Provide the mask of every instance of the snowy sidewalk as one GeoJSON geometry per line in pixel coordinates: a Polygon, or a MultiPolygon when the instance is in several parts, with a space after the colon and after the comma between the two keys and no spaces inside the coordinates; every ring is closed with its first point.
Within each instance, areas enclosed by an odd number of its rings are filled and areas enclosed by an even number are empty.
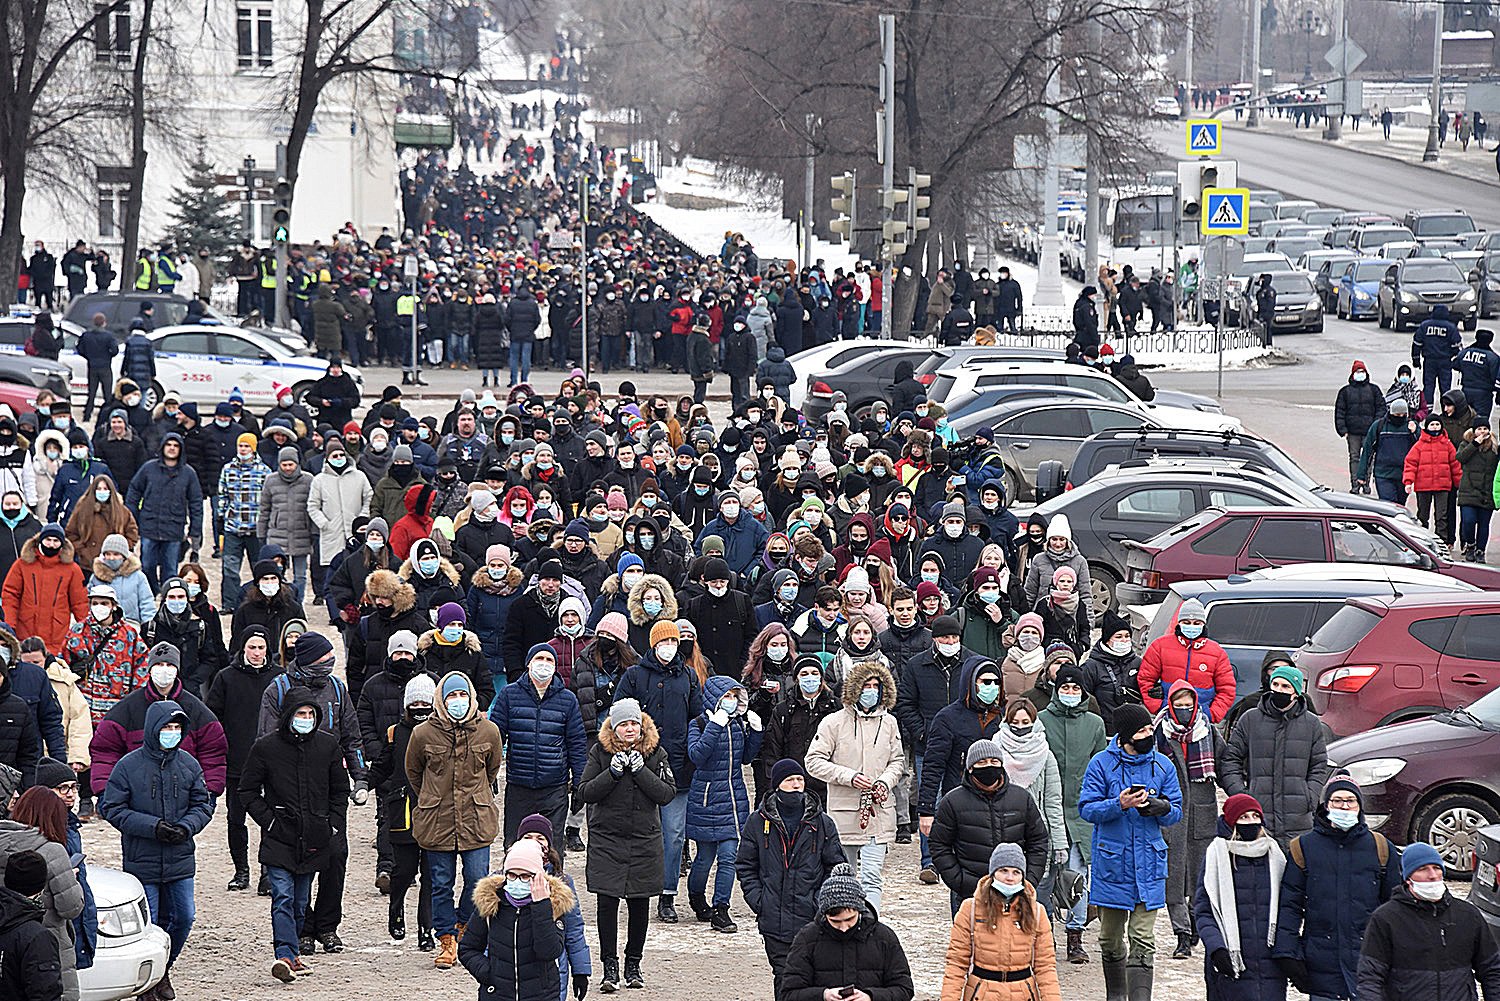
{"type": "MultiPolygon", "coordinates": [[[[1423,163],[1422,157],[1427,141],[1427,128],[1423,126],[1392,126],[1390,140],[1384,139],[1380,124],[1363,118],[1358,131],[1354,131],[1346,117],[1337,145],[1364,153],[1427,168],[1438,174],[1448,174],[1491,184],[1497,180],[1495,146],[1484,147],[1471,139],[1467,153],[1451,132],[1435,163],[1423,163]]],[[[1287,136],[1312,143],[1334,145],[1322,138],[1322,123],[1312,127],[1294,128],[1292,119],[1263,116],[1259,131],[1287,136]]],[[[1223,121],[1227,132],[1248,130],[1244,122],[1228,118],[1223,121]]]]}

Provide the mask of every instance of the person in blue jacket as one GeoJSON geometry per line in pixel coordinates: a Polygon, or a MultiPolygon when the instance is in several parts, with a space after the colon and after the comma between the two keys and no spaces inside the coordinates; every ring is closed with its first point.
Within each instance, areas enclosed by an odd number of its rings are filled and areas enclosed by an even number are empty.
{"type": "Polygon", "coordinates": [[[694,770],[689,761],[689,723],[703,712],[704,694],[696,673],[686,666],[680,653],[680,632],[674,621],[662,620],[653,624],[649,635],[650,649],[642,654],[640,662],[626,670],[614,693],[614,700],[634,699],[657,726],[660,746],[665,750],[675,779],[677,792],[672,801],[660,809],[664,851],[663,890],[658,903],[657,918],[668,923],[676,923],[678,919],[674,901],[678,886],[690,788],[694,770]]]}
{"type": "Polygon", "coordinates": [[[617,612],[629,619],[628,596],[632,587],[645,576],[644,562],[638,554],[629,551],[620,553],[613,575],[605,579],[598,595],[594,600],[586,626],[588,632],[593,632],[605,615],[611,612],[617,612]],[[628,572],[632,580],[625,580],[628,572]]]}
{"type": "Polygon", "coordinates": [[[1356,997],[1358,967],[1366,924],[1375,910],[1403,885],[1400,854],[1382,834],[1369,830],[1363,813],[1362,792],[1347,776],[1338,776],[1327,782],[1314,815],[1313,830],[1295,838],[1288,844],[1288,861],[1281,888],[1273,958],[1295,988],[1318,999],[1350,999],[1356,997]]]}
{"type": "Polygon", "coordinates": [[[718,517],[710,520],[698,534],[695,543],[701,556],[705,537],[716,536],[724,542],[723,558],[734,573],[743,575],[757,562],[769,538],[769,532],[758,519],[744,514],[739,494],[730,489],[719,493],[717,500],[718,517]]]}
{"type": "Polygon", "coordinates": [[[170,990],[170,968],[182,951],[194,922],[195,838],[209,823],[215,804],[206,787],[202,769],[193,756],[178,749],[189,718],[176,702],[164,700],[152,703],[146,712],[142,745],[119,759],[98,802],[98,814],[122,833],[122,868],[142,883],[153,922],[164,928],[171,942],[167,970],[155,989],[158,995],[170,990]]]}
{"type": "Polygon", "coordinates": [[[563,827],[568,812],[570,792],[580,784],[586,763],[588,742],[577,697],[557,674],[555,650],[546,643],[538,643],[528,650],[525,678],[504,688],[496,697],[489,716],[506,742],[505,841],[514,842],[522,818],[540,812],[557,828],[563,827]]]}
{"type": "Polygon", "coordinates": [[[74,427],[67,432],[69,458],[58,467],[49,499],[46,521],[64,525],[68,522],[74,506],[92,487],[97,476],[110,476],[113,480],[113,474],[106,462],[93,457],[89,436],[82,428],[74,427]]]}
{"type": "Polygon", "coordinates": [[[1439,303],[1433,307],[1431,315],[1418,326],[1414,334],[1411,347],[1412,364],[1423,372],[1423,388],[1426,401],[1434,401],[1449,390],[1455,368],[1463,348],[1461,336],[1457,325],[1451,320],[1447,305],[1439,303]]]}
{"type": "Polygon", "coordinates": [[[709,921],[715,931],[730,933],[738,931],[729,914],[729,903],[735,880],[739,835],[750,814],[750,803],[742,768],[754,760],[762,744],[762,720],[748,708],[748,696],[742,684],[730,677],[714,674],[703,685],[703,711],[689,723],[688,753],[694,768],[687,810],[686,833],[697,845],[689,877],[689,900],[698,921],[709,921]],[[706,897],[709,870],[718,861],[711,907],[706,897]]]}
{"type": "Polygon", "coordinates": [[[1133,703],[1120,706],[1113,714],[1117,737],[1088,763],[1079,795],[1080,817],[1092,825],[1090,903],[1098,908],[1100,919],[1100,943],[1107,1001],[1150,999],[1153,978],[1155,913],[1166,906],[1167,846],[1161,830],[1182,818],[1182,796],[1174,764],[1156,749],[1152,716],[1144,706],[1133,703]]]}
{"type": "Polygon", "coordinates": [[[572,987],[577,1001],[582,1001],[587,992],[592,969],[591,955],[587,942],[575,883],[571,876],[563,871],[562,855],[551,847],[553,829],[549,820],[541,814],[532,814],[522,819],[518,828],[518,840],[532,840],[541,848],[546,875],[561,880],[573,894],[573,905],[561,917],[564,940],[564,948],[559,960],[559,1001],[567,1001],[569,987],[572,987]]]}
{"type": "Polygon", "coordinates": [[[489,665],[496,695],[506,686],[508,678],[503,657],[503,640],[511,606],[520,594],[524,578],[521,570],[513,565],[509,546],[497,543],[487,547],[485,565],[474,573],[465,603],[469,627],[479,638],[484,662],[489,665]]]}

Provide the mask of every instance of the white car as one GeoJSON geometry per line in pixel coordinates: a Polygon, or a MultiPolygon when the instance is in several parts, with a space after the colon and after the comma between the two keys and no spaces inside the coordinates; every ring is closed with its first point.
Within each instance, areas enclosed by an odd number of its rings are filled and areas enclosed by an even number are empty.
{"type": "Polygon", "coordinates": [[[1178,118],[1181,114],[1181,106],[1175,97],[1163,96],[1154,99],[1151,110],[1152,117],[1171,118],[1178,118]]]}
{"type": "Polygon", "coordinates": [[[851,340],[838,340],[806,349],[788,358],[796,377],[789,391],[790,405],[800,410],[804,406],[810,374],[827,372],[840,367],[857,356],[891,350],[909,350],[916,345],[908,341],[881,340],[873,337],[862,336],[851,340]]]}
{"type": "MultiPolygon", "coordinates": [[[[251,408],[270,407],[276,402],[273,386],[278,384],[291,387],[299,403],[309,387],[326,373],[327,362],[319,357],[296,354],[273,338],[252,329],[211,325],[182,325],[161,328],[148,334],[154,348],[157,377],[149,387],[142,387],[147,405],[152,406],[168,391],[176,392],[182,400],[210,406],[227,400],[235,388],[244,394],[244,406],[251,408]]],[[[73,351],[77,339],[68,334],[62,358],[72,369],[71,387],[76,395],[87,393],[87,369],[85,361],[73,351]]],[[[362,377],[356,368],[345,364],[344,369],[362,390],[362,377]]]]}
{"type": "Polygon", "coordinates": [[[90,865],[88,871],[88,882],[94,896],[98,915],[98,941],[93,965],[88,969],[78,971],[81,1001],[114,1001],[135,996],[155,985],[165,975],[170,949],[170,940],[163,929],[151,923],[149,910],[142,886],[136,878],[118,870],[90,865]]]}

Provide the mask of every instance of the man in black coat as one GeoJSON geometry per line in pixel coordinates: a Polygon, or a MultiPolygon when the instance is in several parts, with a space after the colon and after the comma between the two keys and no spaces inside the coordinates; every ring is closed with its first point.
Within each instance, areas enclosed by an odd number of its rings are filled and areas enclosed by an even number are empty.
{"type": "MultiPolygon", "coordinates": [[[[1369,428],[1383,419],[1386,412],[1386,403],[1383,392],[1371,382],[1365,363],[1360,360],[1354,360],[1347,384],[1340,388],[1336,398],[1334,419],[1337,432],[1348,444],[1351,491],[1361,492],[1358,483],[1359,459],[1369,428]]],[[[1368,492],[1367,485],[1362,492],[1368,492]]]]}
{"type": "Polygon", "coordinates": [[[800,761],[780,759],[770,769],[772,792],[763,799],[760,807],[750,814],[739,839],[735,870],[748,906],[757,916],[757,923],[773,973],[775,998],[780,999],[787,955],[798,932],[817,917],[817,895],[827,877],[845,858],[836,824],[824,811],[817,796],[806,791],[806,773],[800,761]]]}
{"type": "Polygon", "coordinates": [[[48,884],[47,862],[36,851],[22,851],[8,858],[3,887],[0,891],[0,996],[28,1001],[52,1001],[63,997],[62,974],[57,940],[43,924],[43,900],[48,884]]]}
{"type": "Polygon", "coordinates": [[[344,372],[341,360],[336,357],[329,361],[326,374],[314,383],[306,395],[306,402],[318,408],[318,419],[340,430],[353,419],[353,410],[360,404],[361,394],[353,378],[344,372]]]}
{"type": "MultiPolygon", "coordinates": [[[[1073,306],[1072,317],[1074,332],[1073,342],[1081,349],[1092,346],[1097,348],[1101,343],[1098,327],[1098,316],[1094,300],[1097,290],[1093,285],[1083,287],[1073,306]]],[[[1132,319],[1127,327],[1132,333],[1134,320],[1132,319]]]]}
{"type": "Polygon", "coordinates": [[[1047,867],[1049,836],[1045,820],[1027,788],[1011,783],[1005,771],[1001,747],[990,738],[975,741],[966,751],[963,783],[945,794],[939,803],[929,839],[935,869],[950,890],[952,912],[956,914],[962,901],[973,894],[980,880],[987,874],[989,859],[997,843],[1020,844],[1026,856],[1026,879],[1038,887],[1047,867]]]}
{"type": "Polygon", "coordinates": [[[951,298],[952,307],[941,323],[941,343],[946,346],[955,346],[963,344],[972,339],[975,327],[974,319],[960,295],[956,293],[951,298]]]}
{"type": "Polygon", "coordinates": [[[818,894],[818,917],[798,931],[786,959],[782,985],[782,1001],[818,1001],[852,987],[855,997],[877,997],[884,1001],[911,1001],[915,994],[909,964],[898,936],[869,909],[852,866],[840,862],[828,876],[818,894]]]}
{"type": "Polygon", "coordinates": [[[753,605],[748,595],[732,587],[729,565],[721,558],[711,557],[704,562],[703,579],[706,591],[683,602],[682,615],[696,625],[698,648],[713,666],[715,673],[739,678],[745,665],[750,645],[756,633],[753,605]]]}
{"type": "Polygon", "coordinates": [[[555,558],[546,560],[541,567],[536,583],[526,589],[512,604],[502,642],[502,655],[508,678],[512,683],[519,680],[526,667],[526,654],[534,645],[546,643],[556,634],[559,608],[563,596],[562,587],[563,570],[561,562],[555,558]]]}
{"type": "MultiPolygon", "coordinates": [[[[998,271],[999,279],[994,285],[994,310],[993,317],[998,317],[1000,324],[999,332],[1019,333],[1019,320],[1023,314],[1023,294],[1019,282],[1012,278],[1008,268],[1002,267],[998,271]]],[[[1094,325],[1097,330],[1097,317],[1094,325]]]]}
{"type": "MultiPolygon", "coordinates": [[[[245,762],[258,736],[258,715],[265,690],[280,672],[269,653],[274,643],[264,626],[252,625],[246,629],[245,635],[234,638],[241,648],[227,667],[218,672],[207,687],[202,701],[220,721],[228,746],[226,774],[227,838],[235,873],[226,888],[232,891],[247,889],[249,884],[248,835],[245,823],[246,811],[237,791],[245,762]]],[[[262,874],[261,889],[269,894],[269,882],[262,874]]]]}
{"type": "Polygon", "coordinates": [[[35,781],[37,764],[42,755],[42,742],[37,722],[26,700],[14,691],[10,680],[11,668],[9,662],[0,662],[0,762],[16,769],[21,773],[21,789],[29,788],[35,781]]]}

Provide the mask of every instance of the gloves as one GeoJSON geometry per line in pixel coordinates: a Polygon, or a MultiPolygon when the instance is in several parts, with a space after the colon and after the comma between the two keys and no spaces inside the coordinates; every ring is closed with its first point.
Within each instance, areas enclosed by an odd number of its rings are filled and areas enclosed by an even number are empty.
{"type": "Polygon", "coordinates": [[[1304,961],[1293,957],[1276,957],[1274,961],[1281,972],[1299,992],[1308,993],[1307,986],[1308,971],[1304,961]]]}
{"type": "Polygon", "coordinates": [[[1148,796],[1145,804],[1137,808],[1142,817],[1154,817],[1163,816],[1170,812],[1171,806],[1170,801],[1164,797],[1156,796],[1148,796]]]}
{"type": "Polygon", "coordinates": [[[1053,860],[1056,866],[1061,867],[1066,865],[1069,855],[1069,851],[1066,847],[1053,850],[1053,860]]]}
{"type": "Polygon", "coordinates": [[[631,772],[639,772],[644,766],[644,758],[640,751],[633,750],[628,753],[628,767],[631,772]]]}
{"type": "Polygon", "coordinates": [[[618,751],[612,756],[609,767],[612,774],[618,779],[625,773],[629,766],[629,753],[622,751],[618,751]]]}
{"type": "Polygon", "coordinates": [[[762,728],[762,723],[758,714],[753,711],[747,711],[745,715],[745,719],[750,729],[759,732],[762,728]]]}
{"type": "Polygon", "coordinates": [[[367,782],[363,780],[355,781],[350,797],[351,801],[357,806],[361,806],[365,805],[369,797],[369,786],[367,782]]]}
{"type": "Polygon", "coordinates": [[[582,1001],[587,993],[589,985],[589,976],[585,974],[572,974],[572,982],[574,994],[577,1001],[582,1001]]]}
{"type": "Polygon", "coordinates": [[[581,787],[575,784],[571,789],[570,793],[569,808],[570,812],[576,813],[583,809],[584,804],[581,798],[581,787]]]}
{"type": "MultiPolygon", "coordinates": [[[[1214,949],[1210,957],[1214,969],[1222,976],[1233,979],[1237,976],[1228,950],[1224,948],[1214,949]]],[[[1278,963],[1283,961],[1278,959],[1278,963]]]]}
{"type": "Polygon", "coordinates": [[[186,828],[180,825],[170,823],[164,820],[159,820],[155,826],[155,835],[158,841],[173,845],[185,843],[190,836],[186,828]]]}
{"type": "Polygon", "coordinates": [[[358,624],[360,617],[358,609],[355,605],[351,604],[343,607],[340,614],[341,620],[347,624],[352,625],[358,624]]]}
{"type": "Polygon", "coordinates": [[[716,709],[707,714],[708,720],[722,727],[727,725],[730,717],[721,709],[716,709]]]}

